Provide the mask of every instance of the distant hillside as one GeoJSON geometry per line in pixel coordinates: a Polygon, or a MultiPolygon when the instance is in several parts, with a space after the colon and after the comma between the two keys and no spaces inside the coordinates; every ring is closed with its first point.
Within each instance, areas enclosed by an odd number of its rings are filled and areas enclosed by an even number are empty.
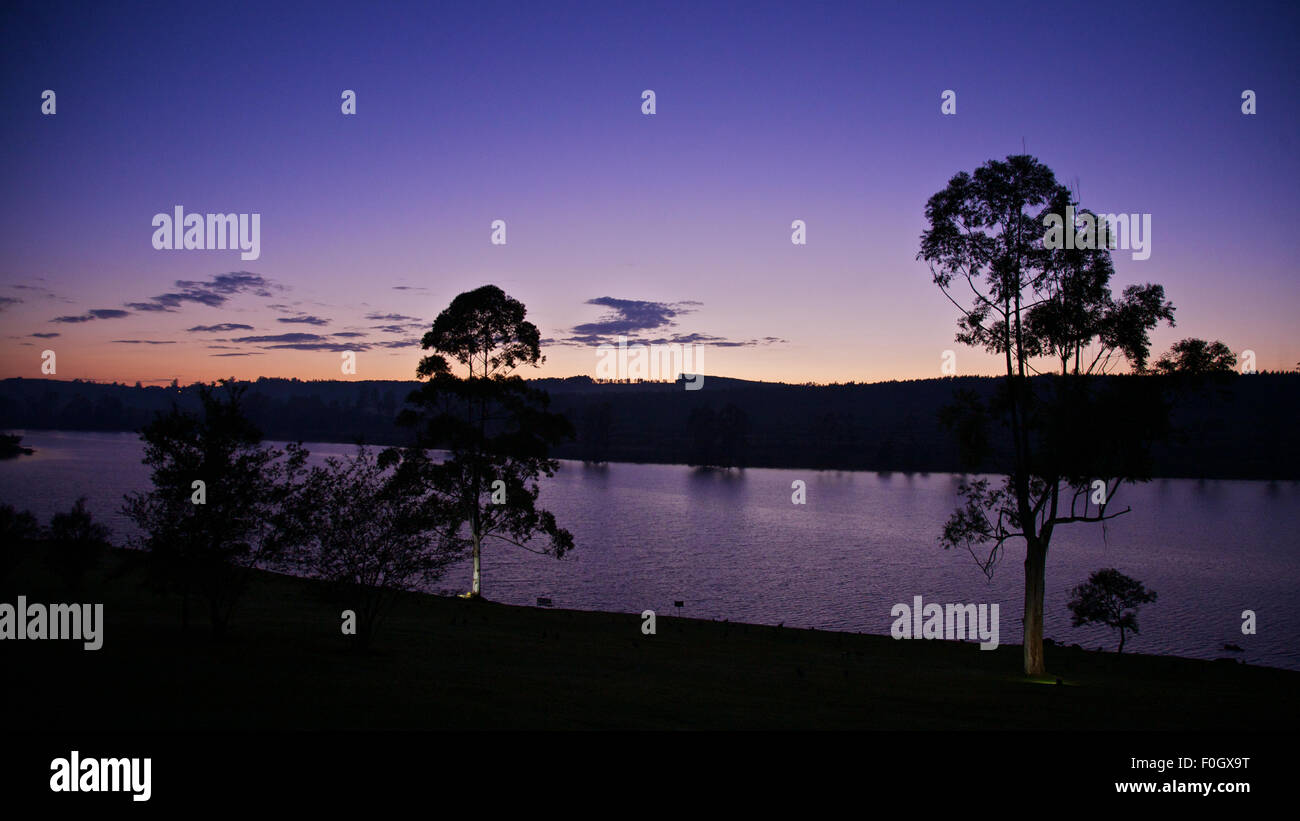
{"type": "MultiPolygon", "coordinates": [[[[954,437],[938,423],[938,413],[959,387],[990,396],[998,380],[990,377],[956,377],[913,381],[821,386],[755,382],[707,376],[701,390],[685,391],[680,383],[605,384],[584,377],[534,380],[533,384],[549,392],[553,408],[570,416],[579,438],[557,450],[560,458],[673,463],[688,463],[693,435],[688,420],[693,410],[706,407],[716,412],[732,404],[748,419],[742,458],[746,466],[917,472],[956,472],[961,469],[954,437]]],[[[1300,373],[1266,373],[1231,378],[1225,391],[1206,390],[1180,407],[1174,418],[1180,438],[1156,451],[1156,475],[1173,477],[1300,479],[1300,434],[1294,421],[1300,402],[1300,373]]],[[[407,434],[392,422],[416,381],[308,381],[262,378],[250,384],[248,411],[270,439],[345,442],[361,437],[374,444],[399,444],[407,434]]],[[[174,402],[196,409],[198,396],[192,387],[171,388],[21,378],[0,381],[0,429],[135,430],[174,402]]],[[[995,470],[1001,462],[996,453],[984,469],[995,470]]],[[[1108,420],[1098,424],[1119,425],[1124,420],[1108,420]]]]}

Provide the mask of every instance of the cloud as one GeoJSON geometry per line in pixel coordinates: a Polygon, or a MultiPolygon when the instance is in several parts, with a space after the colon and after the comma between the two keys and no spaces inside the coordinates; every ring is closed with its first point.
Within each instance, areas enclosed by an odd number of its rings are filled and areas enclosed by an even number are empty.
{"type": "Polygon", "coordinates": [[[277,318],[277,322],[283,323],[304,324],[316,326],[323,326],[328,324],[330,320],[310,315],[303,315],[295,317],[283,317],[277,318]]]}
{"type": "Polygon", "coordinates": [[[338,343],[318,342],[316,343],[295,343],[277,344],[264,346],[269,349],[286,349],[297,350],[342,352],[349,351],[364,351],[370,348],[369,343],[338,343]]]}
{"type": "Polygon", "coordinates": [[[332,334],[332,336],[342,338],[358,338],[366,336],[363,332],[337,332],[332,334]]]}
{"type": "Polygon", "coordinates": [[[680,306],[693,303],[668,303],[607,297],[589,299],[585,304],[602,306],[610,310],[597,322],[583,324],[573,327],[572,333],[579,336],[607,336],[628,335],[639,331],[671,326],[678,315],[692,310],[680,306]]]}
{"type": "MultiPolygon", "coordinates": [[[[74,300],[58,295],[43,285],[37,285],[17,283],[6,283],[4,287],[23,292],[25,296],[73,304],[74,300]]],[[[18,302],[24,301],[16,298],[8,298],[18,302]]],[[[0,302],[6,302],[6,298],[0,298],[0,302]]],[[[39,276],[35,281],[44,281],[39,276]]]]}
{"type": "Polygon", "coordinates": [[[33,333],[29,335],[32,337],[45,339],[58,337],[62,334],[55,332],[50,332],[48,333],[33,333]]]}
{"type": "Polygon", "coordinates": [[[392,286],[392,290],[407,291],[428,291],[428,288],[420,286],[411,286],[400,285],[396,286],[392,286]]]}
{"type": "Polygon", "coordinates": [[[617,343],[620,337],[626,338],[629,344],[658,345],[707,345],[717,347],[748,347],[783,343],[787,341],[770,336],[761,339],[735,340],[699,332],[685,333],[672,333],[655,337],[642,336],[640,332],[673,328],[681,315],[692,313],[703,302],[687,300],[670,303],[606,297],[588,300],[585,304],[599,305],[610,310],[598,321],[575,326],[567,337],[546,340],[550,345],[595,346],[617,343]]]}
{"type": "Polygon", "coordinates": [[[220,274],[214,276],[205,281],[176,280],[174,284],[178,290],[151,297],[148,302],[136,302],[126,303],[126,307],[139,311],[151,312],[160,311],[172,312],[177,310],[185,303],[190,302],[212,307],[220,307],[233,296],[247,292],[260,297],[271,297],[276,291],[284,288],[259,275],[240,271],[220,274]]]}
{"type": "Polygon", "coordinates": [[[222,323],[220,324],[205,326],[200,325],[185,329],[189,332],[226,332],[238,330],[254,330],[253,326],[244,324],[232,323],[222,323]]]}
{"type": "Polygon", "coordinates": [[[729,344],[725,338],[701,333],[692,333],[690,334],[675,334],[669,337],[664,337],[653,339],[638,339],[637,342],[644,344],[729,344]]]}
{"type": "Polygon", "coordinates": [[[0,312],[9,306],[22,303],[22,299],[0,296],[0,312]]]}
{"type": "Polygon", "coordinates": [[[111,340],[115,343],[130,344],[145,344],[154,345],[177,344],[175,341],[169,340],[148,340],[126,339],[111,340]]]}
{"type": "Polygon", "coordinates": [[[82,315],[70,315],[57,317],[51,320],[52,322],[65,323],[82,323],[98,319],[114,319],[128,317],[130,312],[116,309],[93,309],[82,315]]]}
{"type": "Polygon", "coordinates": [[[331,351],[359,351],[368,349],[370,344],[363,342],[342,343],[330,342],[326,337],[309,333],[288,333],[284,334],[240,337],[229,340],[236,343],[261,345],[267,349],[277,349],[331,351]]]}
{"type": "Polygon", "coordinates": [[[423,325],[422,321],[417,317],[409,316],[393,313],[381,313],[375,312],[366,315],[366,319],[374,321],[399,322],[415,322],[423,325]]]}
{"type": "Polygon", "coordinates": [[[400,334],[406,334],[413,330],[423,329],[427,329],[426,324],[419,322],[412,323],[389,324],[370,326],[372,329],[381,331],[385,333],[400,334]]]}
{"type": "Polygon", "coordinates": [[[177,280],[176,286],[186,288],[200,288],[205,287],[219,293],[230,295],[245,292],[250,292],[257,296],[264,297],[272,297],[274,284],[262,276],[244,271],[219,274],[212,277],[205,283],[177,280]]]}
{"type": "Polygon", "coordinates": [[[224,357],[236,357],[260,355],[265,355],[264,352],[235,352],[233,353],[220,353],[210,354],[211,356],[224,357]]]}
{"type": "Polygon", "coordinates": [[[410,330],[426,328],[425,324],[421,322],[412,322],[414,323],[392,324],[369,326],[373,329],[382,331],[388,333],[400,334],[409,332],[410,330]]]}
{"type": "Polygon", "coordinates": [[[288,343],[311,342],[324,342],[326,338],[316,334],[308,333],[287,333],[283,334],[238,337],[230,340],[237,343],[288,343]]]}

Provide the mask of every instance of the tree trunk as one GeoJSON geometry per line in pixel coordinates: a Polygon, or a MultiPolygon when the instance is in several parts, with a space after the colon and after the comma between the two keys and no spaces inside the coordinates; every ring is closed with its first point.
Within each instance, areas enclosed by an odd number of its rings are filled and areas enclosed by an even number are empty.
{"type": "Polygon", "coordinates": [[[473,540],[473,571],[471,596],[477,597],[481,595],[481,564],[480,559],[481,537],[479,533],[474,533],[473,540]]]}
{"type": "Polygon", "coordinates": [[[1046,552],[1035,538],[1028,543],[1025,564],[1025,595],[1023,624],[1024,630],[1023,650],[1024,660],[1024,671],[1026,675],[1039,676],[1046,674],[1043,641],[1043,622],[1045,579],[1045,562],[1046,552]]]}
{"type": "Polygon", "coordinates": [[[1124,645],[1125,639],[1125,632],[1123,626],[1119,630],[1119,646],[1117,652],[1122,653],[1124,645]]]}

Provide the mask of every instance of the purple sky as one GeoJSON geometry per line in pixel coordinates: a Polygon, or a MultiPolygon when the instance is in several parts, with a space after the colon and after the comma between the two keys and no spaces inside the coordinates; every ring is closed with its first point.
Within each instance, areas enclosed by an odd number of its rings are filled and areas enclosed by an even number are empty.
{"type": "Polygon", "coordinates": [[[508,4],[240,6],[179,14],[173,3],[112,9],[42,3],[6,7],[0,35],[3,197],[0,201],[0,376],[40,377],[41,350],[56,351],[59,378],[187,382],[227,375],[341,379],[339,349],[357,350],[357,378],[413,378],[421,330],[456,294],[491,281],[524,302],[549,343],[542,375],[596,374],[595,347],[563,340],[629,326],[644,339],[707,336],[703,372],[789,382],[938,377],[943,350],[956,349],[958,373],[994,373],[998,363],[952,341],[956,314],[916,257],[925,201],[956,173],[1028,148],[1097,211],[1151,213],[1152,255],[1143,262],[1117,251],[1115,286],[1159,281],[1177,307],[1178,327],[1154,334],[1155,353],[1189,335],[1255,351],[1259,369],[1293,369],[1300,357],[1294,312],[1300,305],[1292,209],[1297,172],[1297,11],[1289,4],[1081,4],[1072,9],[1026,4],[508,4]],[[260,258],[242,261],[238,251],[154,250],[152,217],[179,204],[189,212],[260,213],[260,258]],[[793,219],[807,221],[808,245],[790,244],[793,219]],[[507,221],[507,245],[489,243],[492,220],[507,221]],[[342,89],[357,91],[357,115],[340,113],[342,89]],[[942,90],[957,91],[957,115],[940,114],[942,90]],[[57,92],[57,114],[41,115],[42,90],[57,92]],[[1256,91],[1258,114],[1241,114],[1242,90],[1256,91]],[[641,90],[656,91],[657,113],[641,114],[641,90]]]}

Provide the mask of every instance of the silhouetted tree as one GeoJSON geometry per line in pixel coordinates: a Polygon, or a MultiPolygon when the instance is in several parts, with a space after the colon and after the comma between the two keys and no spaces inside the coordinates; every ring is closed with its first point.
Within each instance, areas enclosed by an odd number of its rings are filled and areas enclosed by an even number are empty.
{"type": "MultiPolygon", "coordinates": [[[[6,585],[11,573],[21,560],[24,551],[41,536],[41,528],[35,516],[28,511],[18,511],[10,504],[0,504],[0,585],[6,585]]],[[[0,587],[0,590],[7,592],[7,587],[0,587]]]]}
{"type": "Polygon", "coordinates": [[[693,409],[687,419],[687,428],[690,444],[687,463],[692,466],[725,468],[744,467],[747,455],[749,422],[747,414],[733,403],[729,403],[716,413],[711,406],[704,406],[693,409]]]}
{"type": "Polygon", "coordinates": [[[610,438],[612,425],[613,409],[610,402],[606,401],[598,404],[589,405],[583,410],[578,438],[584,462],[595,464],[605,463],[609,460],[610,438]]]}
{"type": "Polygon", "coordinates": [[[149,551],[150,579],[181,594],[183,627],[188,630],[190,599],[197,596],[207,602],[213,637],[221,637],[254,566],[275,558],[282,548],[286,500],[293,496],[305,470],[306,450],[294,443],[282,450],[261,445],[261,431],[244,416],[241,399],[247,387],[224,379],[219,386],[198,385],[201,414],[183,411],[173,404],[171,412],[160,414],[140,432],[146,449],[143,462],[151,467],[152,491],[128,494],[122,511],[142,529],[137,544],[149,551]]]}
{"type": "Polygon", "coordinates": [[[565,417],[549,411],[549,395],[530,386],[514,372],[519,366],[543,363],[538,328],[526,319],[526,307],[494,285],[487,285],[457,296],[421,340],[422,349],[433,352],[421,360],[416,375],[427,382],[408,396],[410,407],[399,414],[399,423],[414,428],[419,449],[445,448],[450,454],[440,463],[427,460],[420,466],[432,492],[448,503],[469,535],[457,538],[473,555],[472,587],[465,597],[481,596],[481,552],[484,539],[492,538],[560,558],[574,546],[571,533],[558,527],[552,514],[535,506],[539,491],[536,479],[554,474],[559,462],[549,457],[550,448],[573,435],[573,427],[565,417]],[[538,535],[546,535],[549,544],[539,551],[526,545],[538,535]],[[463,376],[454,372],[449,357],[465,370],[463,376]]]}
{"type": "Polygon", "coordinates": [[[32,449],[21,445],[22,436],[11,434],[0,434],[0,459],[12,458],[22,455],[29,455],[33,453],[32,449]]]}
{"type": "Polygon", "coordinates": [[[402,591],[424,589],[438,580],[455,557],[455,544],[445,532],[456,524],[453,514],[424,485],[419,458],[399,459],[399,452],[390,448],[377,454],[360,445],[355,455],[345,459],[329,457],[323,466],[313,467],[291,503],[287,538],[295,547],[287,561],[305,575],[327,580],[330,598],[344,608],[355,610],[359,649],[367,648],[402,591]]]}
{"type": "Polygon", "coordinates": [[[1185,374],[1195,376],[1211,374],[1229,374],[1234,372],[1237,359],[1235,354],[1221,341],[1208,342],[1197,338],[1186,338],[1172,345],[1170,351],[1162,355],[1156,363],[1156,370],[1165,374],[1185,374]]]}
{"type": "Polygon", "coordinates": [[[687,465],[701,467],[716,465],[719,460],[717,453],[717,424],[716,415],[711,406],[693,408],[688,416],[686,426],[689,439],[689,450],[687,456],[687,465]]]}
{"type": "MultiPolygon", "coordinates": [[[[1149,331],[1162,321],[1173,324],[1173,308],[1159,285],[1130,286],[1117,301],[1108,288],[1113,269],[1103,235],[1094,247],[1048,248],[1044,241],[1050,213],[1062,218],[1073,199],[1048,167],[1028,155],[987,162],[973,174],[959,173],[926,203],[927,229],[922,233],[919,257],[929,263],[934,282],[961,311],[956,340],[1002,356],[1006,380],[988,411],[964,396],[946,422],[964,430],[973,442],[984,436],[982,417],[1003,421],[1011,439],[1009,472],[999,487],[983,479],[967,481],[960,488],[964,503],[946,523],[941,540],[945,547],[965,547],[990,574],[1007,542],[1018,539],[1025,542],[1024,669],[1030,676],[1046,673],[1042,639],[1046,556],[1055,528],[1064,524],[1105,521],[1127,511],[1107,512],[1121,483],[1150,477],[1149,444],[1167,434],[1168,405],[1147,383],[1100,378],[1115,361],[1126,360],[1135,371],[1144,371],[1149,350],[1149,331]],[[1060,366],[1035,392],[1033,361],[1045,356],[1060,366]]],[[[1081,226],[1064,225],[1071,233],[1081,226]]]]}
{"type": "Polygon", "coordinates": [[[1073,615],[1073,627],[1094,623],[1105,625],[1119,631],[1119,643],[1117,652],[1122,653],[1125,642],[1125,632],[1139,633],[1137,610],[1140,605],[1156,601],[1157,593],[1148,590],[1138,581],[1121,573],[1117,569],[1109,568],[1093,572],[1086,583],[1074,588],[1068,606],[1073,615]]]}
{"type": "Polygon", "coordinates": [[[726,468],[736,467],[743,468],[747,465],[749,429],[749,417],[740,407],[733,403],[727,403],[718,414],[720,466],[726,468]]]}
{"type": "Polygon", "coordinates": [[[43,550],[47,559],[72,593],[82,592],[87,574],[99,567],[106,550],[110,547],[109,530],[105,525],[96,522],[85,506],[86,499],[82,497],[77,500],[70,511],[53,515],[45,536],[43,550]]]}

